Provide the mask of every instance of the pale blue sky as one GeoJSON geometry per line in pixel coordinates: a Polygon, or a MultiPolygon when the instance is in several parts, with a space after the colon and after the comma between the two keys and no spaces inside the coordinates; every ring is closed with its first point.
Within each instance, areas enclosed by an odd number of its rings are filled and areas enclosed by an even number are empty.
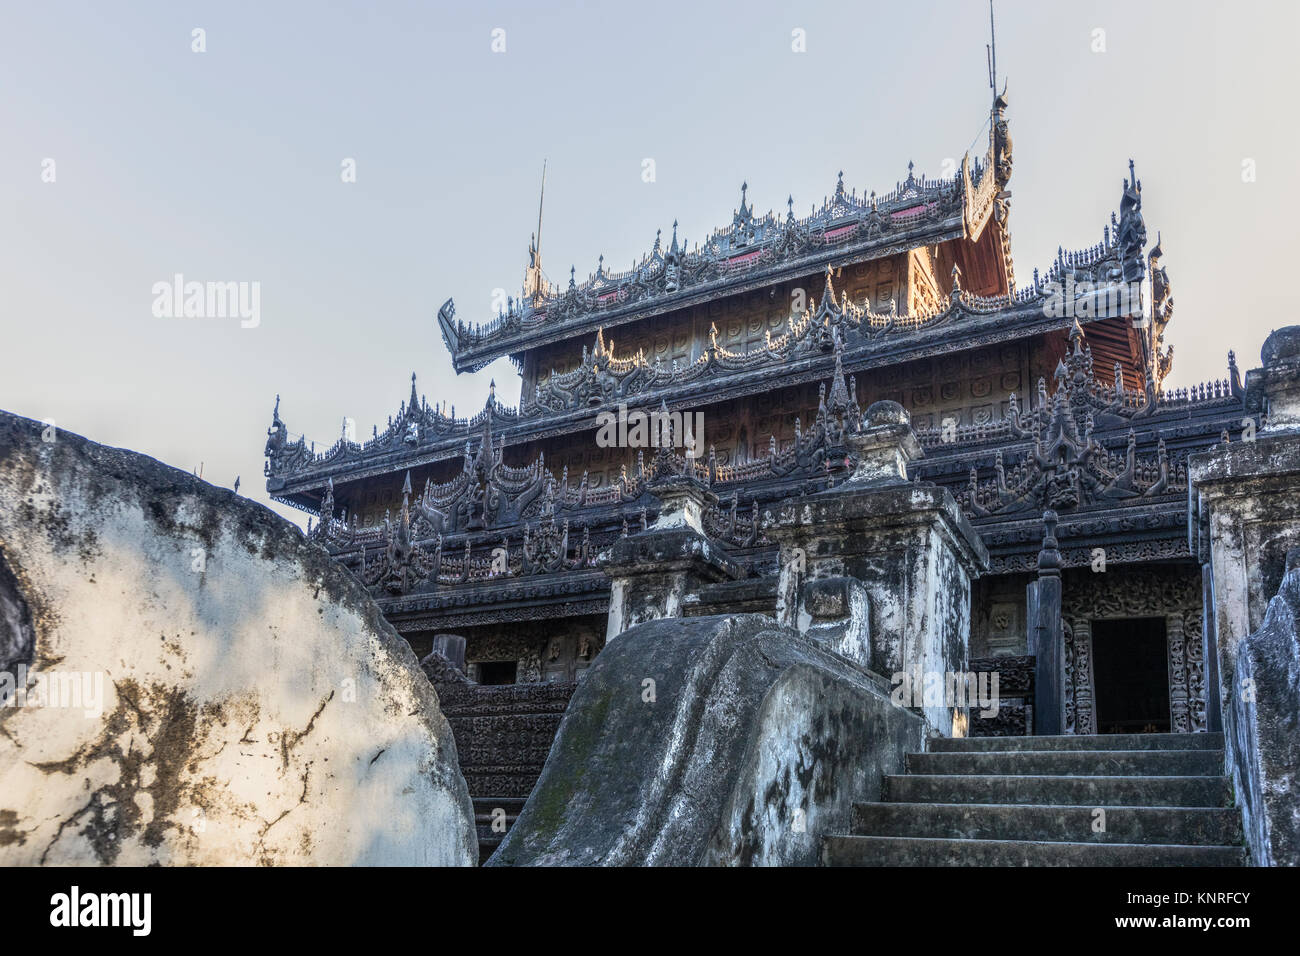
{"type": "MultiPolygon", "coordinates": [[[[0,5],[0,286],[0,407],[192,469],[265,502],[261,452],[276,392],[287,425],[327,446],[350,415],[364,437],[407,397],[412,370],[431,402],[446,398],[461,412],[480,408],[493,375],[506,402],[517,401],[518,380],[506,361],[475,375],[454,376],[433,316],[449,295],[466,321],[489,319],[494,288],[518,289],[535,220],[541,161],[550,159],[542,258],[553,281],[594,270],[598,254],[623,269],[677,218],[692,243],[729,219],[744,179],[757,209],[781,208],[791,192],[801,213],[833,189],[838,169],[857,190],[890,189],[914,159],[918,171],[937,176],[945,159],[985,149],[987,4],[979,0],[933,2],[564,4],[306,3],[4,3],[0,5]],[[157,319],[151,314],[153,284],[180,272],[190,279],[261,282],[261,325],[243,330],[236,319],[157,319]],[[206,29],[207,53],[190,52],[193,28],[206,29]],[[357,183],[340,182],[340,163],[355,158],[357,183]],[[807,53],[791,52],[793,29],[806,30],[807,53]],[[491,52],[491,31],[506,30],[506,53],[491,52]],[[656,160],[656,182],[642,182],[642,159],[656,160]],[[55,159],[56,182],[40,181],[44,159],[55,159]]],[[[1057,251],[1096,243],[1117,202],[1130,155],[1136,160],[1151,239],[1161,231],[1176,299],[1174,387],[1223,375],[1229,347],[1251,368],[1268,330],[1298,321],[1291,300],[1297,248],[1296,4],[1201,2],[1000,2],[997,7],[999,72],[1008,79],[1015,162],[1011,235],[1021,281],[1057,251]],[[1242,183],[1242,161],[1255,160],[1258,181],[1242,183]],[[1091,51],[1099,27],[1107,50],[1091,51]]]]}

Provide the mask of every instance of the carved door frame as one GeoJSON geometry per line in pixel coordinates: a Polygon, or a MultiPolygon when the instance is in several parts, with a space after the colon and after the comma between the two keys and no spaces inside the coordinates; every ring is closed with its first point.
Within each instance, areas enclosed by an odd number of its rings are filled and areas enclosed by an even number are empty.
{"type": "Polygon", "coordinates": [[[1171,733],[1202,732],[1206,731],[1205,690],[1200,587],[1193,570],[1163,567],[1127,569],[1123,576],[1103,573],[1086,577],[1075,575],[1063,582],[1062,618],[1065,641],[1065,733],[1090,734],[1097,733],[1093,660],[1092,625],[1094,621],[1158,617],[1165,620],[1171,733]]]}

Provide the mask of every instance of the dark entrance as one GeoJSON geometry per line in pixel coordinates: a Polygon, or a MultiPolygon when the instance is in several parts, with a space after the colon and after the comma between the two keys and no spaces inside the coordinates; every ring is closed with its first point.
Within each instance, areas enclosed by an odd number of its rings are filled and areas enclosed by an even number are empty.
{"type": "Polygon", "coordinates": [[[1166,733],[1170,731],[1170,714],[1166,627],[1164,617],[1110,620],[1091,621],[1097,726],[1099,733],[1166,733]]]}
{"type": "Polygon", "coordinates": [[[482,685],[504,685],[516,683],[517,673],[517,661],[485,661],[479,663],[478,683],[482,685]]]}

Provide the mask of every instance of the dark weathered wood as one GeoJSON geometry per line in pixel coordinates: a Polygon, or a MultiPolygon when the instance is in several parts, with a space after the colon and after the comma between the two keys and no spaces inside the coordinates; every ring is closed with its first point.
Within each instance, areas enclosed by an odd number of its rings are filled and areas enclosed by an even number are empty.
{"type": "Polygon", "coordinates": [[[1034,731],[1036,735],[1058,735],[1064,732],[1063,702],[1065,681],[1064,666],[1064,638],[1061,615],[1061,595],[1060,557],[1055,536],[1057,514],[1051,510],[1044,512],[1045,533],[1038,560],[1039,578],[1027,586],[1027,615],[1029,648],[1036,661],[1034,701],[1034,731]]]}
{"type": "Polygon", "coordinates": [[[1211,565],[1207,563],[1202,567],[1203,609],[1203,626],[1205,681],[1206,731],[1213,733],[1223,731],[1221,704],[1219,689],[1219,658],[1218,654],[1212,570],[1211,565]]]}

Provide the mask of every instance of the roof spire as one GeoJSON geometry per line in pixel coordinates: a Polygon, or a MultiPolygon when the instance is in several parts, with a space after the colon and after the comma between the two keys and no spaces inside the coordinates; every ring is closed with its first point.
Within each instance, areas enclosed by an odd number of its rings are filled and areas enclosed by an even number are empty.
{"type": "Polygon", "coordinates": [[[409,411],[413,414],[419,409],[419,403],[416,386],[416,374],[413,370],[411,377],[411,393],[409,405],[409,411]]]}
{"type": "Polygon", "coordinates": [[[529,249],[529,261],[524,280],[524,295],[530,298],[535,298],[546,293],[546,282],[542,274],[540,251],[540,245],[542,230],[542,218],[546,172],[546,160],[544,160],[539,201],[538,224],[529,249]]]}
{"type": "Polygon", "coordinates": [[[846,383],[842,363],[842,357],[843,345],[837,329],[833,341],[835,360],[835,365],[829,399],[831,410],[837,413],[843,412],[849,406],[850,396],[846,383]]]}
{"type": "Polygon", "coordinates": [[[986,44],[986,53],[988,61],[989,84],[996,97],[997,93],[996,78],[996,38],[995,34],[993,0],[989,0],[990,24],[990,44],[986,44]]]}
{"type": "Polygon", "coordinates": [[[1081,345],[1084,339],[1084,333],[1076,317],[1069,332],[1068,338],[1073,347],[1074,354],[1081,354],[1081,345]]]}
{"type": "Polygon", "coordinates": [[[544,163],[541,181],[539,200],[539,204],[538,225],[536,234],[537,240],[537,250],[539,258],[539,267],[540,265],[540,242],[542,231],[542,219],[547,161],[544,157],[544,163]]]}
{"type": "Polygon", "coordinates": [[[819,311],[824,310],[829,307],[833,307],[834,299],[834,291],[832,282],[833,268],[828,265],[825,271],[825,281],[822,298],[819,311]]]}

